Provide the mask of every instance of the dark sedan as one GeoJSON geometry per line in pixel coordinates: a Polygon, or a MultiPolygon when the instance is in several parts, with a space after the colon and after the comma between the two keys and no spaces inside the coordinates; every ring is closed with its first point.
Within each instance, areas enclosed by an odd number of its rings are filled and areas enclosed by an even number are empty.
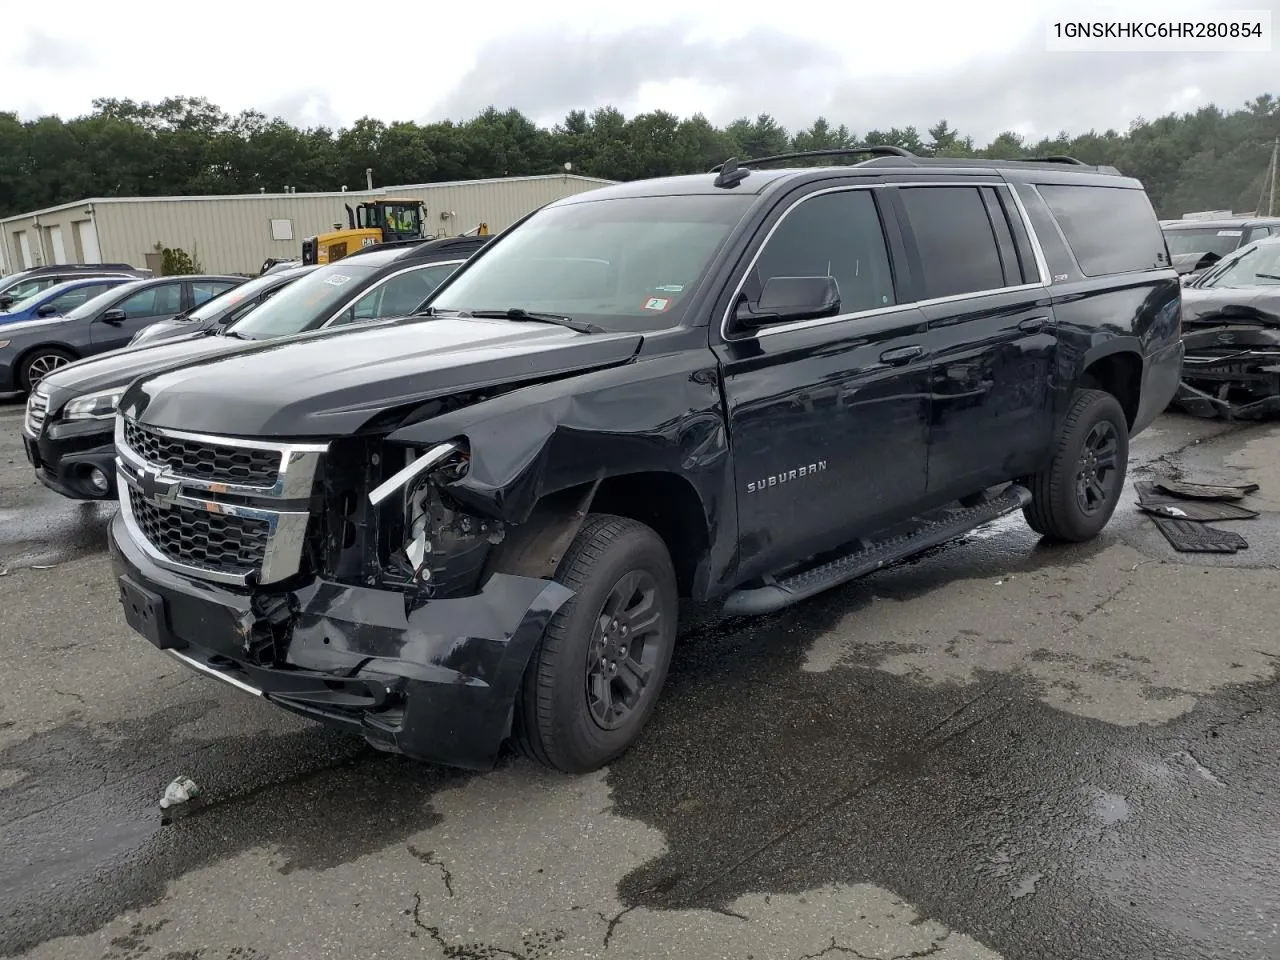
{"type": "Polygon", "coordinates": [[[1182,295],[1184,358],[1182,383],[1173,403],[1190,413],[1234,419],[1255,419],[1280,413],[1280,237],[1255,242],[1222,259],[1216,266],[1185,288],[1182,295]]]}
{"type": "Polygon", "coordinates": [[[4,325],[0,330],[0,393],[28,392],[48,374],[77,360],[124,347],[137,332],[151,323],[172,317],[244,282],[243,276],[188,275],[144,279],[122,284],[88,301],[65,315],[4,325]]]}
{"type": "Polygon", "coordinates": [[[390,322],[413,311],[454,271],[491,237],[447,239],[394,248],[381,244],[328,265],[299,268],[309,274],[293,281],[261,305],[239,316],[234,322],[200,334],[122,350],[58,370],[41,381],[29,397],[23,431],[25,449],[41,483],[70,499],[97,500],[113,498],[116,489],[112,432],[116,406],[122,393],[135,379],[240,350],[256,349],[261,341],[377,321],[390,322]]]}

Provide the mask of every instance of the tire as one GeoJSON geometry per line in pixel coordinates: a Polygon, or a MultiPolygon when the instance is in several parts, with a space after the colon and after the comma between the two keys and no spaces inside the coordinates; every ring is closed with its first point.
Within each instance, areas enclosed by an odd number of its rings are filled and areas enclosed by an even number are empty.
{"type": "Polygon", "coordinates": [[[1055,445],[1049,468],[1023,481],[1032,493],[1032,501],[1023,511],[1031,529],[1048,539],[1060,542],[1083,542],[1095,538],[1109,522],[1122,494],[1127,468],[1129,435],[1126,417],[1118,401],[1110,393],[1086,388],[1076,392],[1055,445]],[[1088,496],[1081,492],[1081,485],[1088,485],[1088,496]],[[1094,484],[1088,484],[1090,471],[1094,484]]]}
{"type": "Polygon", "coordinates": [[[587,773],[598,769],[630,749],[649,720],[666,677],[675,641],[678,597],[675,574],[666,546],[652,529],[634,520],[606,514],[591,514],[559,563],[554,579],[577,592],[552,619],[526,670],[513,717],[513,747],[531,760],[566,773],[587,773]],[[607,637],[598,622],[615,592],[628,578],[639,579],[659,618],[654,631],[643,636],[638,650],[621,631],[622,620],[614,620],[620,629],[607,637]],[[638,662],[648,678],[623,717],[597,716],[604,713],[595,694],[606,688],[613,697],[635,687],[637,672],[626,668],[638,662]],[[616,672],[590,676],[603,662],[618,665],[616,672]]]}
{"type": "Polygon", "coordinates": [[[38,347],[21,360],[18,372],[19,385],[25,393],[29,393],[44,375],[56,368],[75,361],[76,357],[68,351],[53,347],[38,347]]]}

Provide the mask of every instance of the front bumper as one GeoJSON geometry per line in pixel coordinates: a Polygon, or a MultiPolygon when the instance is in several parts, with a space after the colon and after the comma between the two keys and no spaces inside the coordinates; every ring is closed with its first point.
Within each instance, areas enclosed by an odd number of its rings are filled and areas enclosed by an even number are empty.
{"type": "Polygon", "coordinates": [[[1192,415],[1239,420],[1258,420],[1280,414],[1280,331],[1270,328],[1224,326],[1192,331],[1184,335],[1186,354],[1181,380],[1173,403],[1192,415]]]}
{"type": "Polygon", "coordinates": [[[271,667],[256,663],[246,651],[250,638],[266,626],[253,596],[164,570],[153,562],[129,534],[119,514],[109,527],[108,544],[127,622],[142,636],[194,668],[291,711],[358,732],[377,749],[447,765],[473,769],[490,769],[509,734],[514,704],[528,660],[552,616],[574,593],[555,581],[495,574],[474,597],[430,601],[406,614],[404,596],[394,592],[316,581],[288,596],[293,613],[282,652],[271,667]]]}
{"type": "Polygon", "coordinates": [[[113,500],[117,494],[117,479],[111,421],[75,421],[69,422],[49,421],[42,427],[38,438],[34,438],[23,429],[22,436],[26,455],[41,483],[61,496],[78,500],[113,500]],[[105,489],[98,488],[90,481],[95,469],[106,481],[105,489]]]}
{"type": "Polygon", "coordinates": [[[1226,399],[1208,392],[1195,382],[1184,381],[1179,386],[1174,401],[1175,405],[1189,414],[1206,418],[1219,417],[1230,420],[1260,420],[1280,415],[1280,392],[1243,401],[1226,399]]]}

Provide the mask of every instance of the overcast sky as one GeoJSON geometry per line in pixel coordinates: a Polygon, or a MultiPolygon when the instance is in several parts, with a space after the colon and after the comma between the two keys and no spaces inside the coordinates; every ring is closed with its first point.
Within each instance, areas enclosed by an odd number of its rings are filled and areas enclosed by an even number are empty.
{"type": "MultiPolygon", "coordinates": [[[[155,101],[169,95],[204,96],[231,112],[253,108],[302,124],[346,125],[364,114],[392,120],[465,119],[488,105],[516,107],[543,125],[559,121],[569,110],[613,104],[626,113],[662,108],[683,116],[701,111],[717,124],[766,111],[794,130],[821,114],[856,131],[914,124],[922,131],[940,118],[982,142],[1009,128],[1030,136],[1127,126],[1130,120],[1216,103],[1229,109],[1264,92],[1280,92],[1280,46],[1267,53],[1046,53],[1046,23],[1063,16],[1076,21],[1096,12],[1077,2],[1055,10],[1051,0],[935,0],[859,5],[821,0],[717,0],[694,6],[680,0],[519,2],[438,4],[393,0],[310,7],[244,2],[146,7],[68,0],[60,7],[8,2],[0,19],[6,53],[0,60],[0,108],[27,118],[52,112],[68,117],[89,111],[97,95],[155,101]]],[[[1174,19],[1181,11],[1272,9],[1277,0],[1122,2],[1107,7],[1107,18],[1174,19]]]]}

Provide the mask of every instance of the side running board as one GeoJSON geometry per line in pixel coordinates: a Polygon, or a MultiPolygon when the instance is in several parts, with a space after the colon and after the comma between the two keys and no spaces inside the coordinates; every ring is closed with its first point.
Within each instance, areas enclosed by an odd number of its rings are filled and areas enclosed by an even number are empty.
{"type": "Polygon", "coordinates": [[[734,616],[749,616],[773,612],[957,538],[981,525],[1025,507],[1031,500],[1030,491],[1017,484],[1013,484],[997,495],[974,507],[939,510],[921,517],[911,532],[877,542],[834,560],[815,566],[755,589],[740,589],[730,594],[725,602],[724,614],[734,616]]]}

